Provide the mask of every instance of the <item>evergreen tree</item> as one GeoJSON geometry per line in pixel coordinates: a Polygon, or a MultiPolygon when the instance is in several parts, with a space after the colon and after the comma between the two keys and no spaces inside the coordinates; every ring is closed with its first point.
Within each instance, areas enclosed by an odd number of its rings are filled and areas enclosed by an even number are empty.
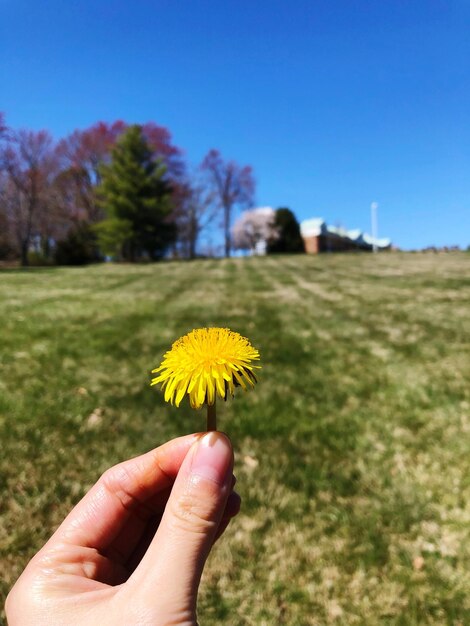
{"type": "Polygon", "coordinates": [[[98,251],[96,234],[87,223],[83,223],[70,230],[65,238],[57,242],[54,254],[55,262],[59,265],[84,265],[102,260],[98,251]]]}
{"type": "Polygon", "coordinates": [[[268,242],[267,253],[292,253],[305,252],[304,242],[300,232],[300,226],[293,212],[287,208],[280,208],[276,210],[274,225],[274,229],[277,235],[268,242]]]}
{"type": "Polygon", "coordinates": [[[133,125],[121,136],[112,152],[111,163],[101,168],[101,183],[97,190],[99,201],[107,217],[95,227],[99,242],[105,252],[111,251],[127,260],[134,261],[146,256],[153,260],[161,258],[168,247],[176,240],[176,227],[172,220],[171,187],[165,177],[166,169],[164,165],[153,158],[152,150],[143,136],[141,126],[133,125]]]}

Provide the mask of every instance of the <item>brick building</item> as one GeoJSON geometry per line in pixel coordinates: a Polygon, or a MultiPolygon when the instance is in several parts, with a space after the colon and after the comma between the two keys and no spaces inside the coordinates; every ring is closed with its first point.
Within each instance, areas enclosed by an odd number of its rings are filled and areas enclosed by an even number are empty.
{"type": "Polygon", "coordinates": [[[301,222],[300,227],[302,236],[304,240],[306,253],[315,254],[326,252],[353,251],[372,251],[375,244],[378,250],[388,250],[391,246],[391,241],[387,238],[379,238],[374,240],[371,236],[359,230],[347,230],[343,228],[327,225],[325,221],[321,218],[313,218],[301,222]]]}

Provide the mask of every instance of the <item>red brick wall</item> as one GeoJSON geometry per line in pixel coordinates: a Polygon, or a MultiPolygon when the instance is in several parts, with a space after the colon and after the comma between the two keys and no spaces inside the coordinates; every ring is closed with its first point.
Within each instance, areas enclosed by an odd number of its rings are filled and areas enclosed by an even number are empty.
{"type": "Polygon", "coordinates": [[[305,251],[309,254],[318,254],[320,250],[319,241],[319,236],[314,236],[310,237],[304,237],[305,251]]]}

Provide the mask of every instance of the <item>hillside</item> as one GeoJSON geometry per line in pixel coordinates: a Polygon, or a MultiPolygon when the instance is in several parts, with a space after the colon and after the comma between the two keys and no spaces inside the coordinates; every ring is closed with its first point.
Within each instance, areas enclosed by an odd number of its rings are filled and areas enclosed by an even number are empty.
{"type": "Polygon", "coordinates": [[[138,266],[122,265],[0,272],[0,315],[2,319],[0,365],[0,486],[0,543],[1,599],[24,566],[70,508],[109,465],[152,448],[170,437],[204,429],[204,413],[191,411],[185,402],[179,410],[165,404],[159,391],[149,387],[150,373],[175,338],[197,326],[227,326],[248,337],[261,353],[263,367],[257,389],[219,408],[219,426],[232,437],[236,451],[237,489],[243,497],[242,511],[212,555],[203,583],[200,606],[201,624],[259,625],[370,624],[470,624],[470,350],[470,255],[458,253],[438,255],[409,254],[297,256],[165,263],[138,266]]]}

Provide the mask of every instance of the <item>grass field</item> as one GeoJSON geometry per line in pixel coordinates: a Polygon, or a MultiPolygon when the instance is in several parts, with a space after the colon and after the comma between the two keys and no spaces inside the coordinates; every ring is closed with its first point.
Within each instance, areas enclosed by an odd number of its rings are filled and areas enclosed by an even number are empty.
{"type": "Polygon", "coordinates": [[[242,511],[212,556],[204,578],[200,600],[200,625],[378,625],[470,625],[470,254],[439,255],[399,254],[209,260],[138,266],[112,265],[79,268],[0,272],[0,556],[1,600],[28,560],[71,507],[108,466],[149,449],[171,437],[204,428],[204,413],[165,405],[159,391],[149,387],[150,372],[176,337],[197,326],[227,326],[249,337],[261,353],[263,366],[257,390],[219,408],[219,426],[231,435],[236,451],[237,489],[243,497],[242,511]]]}

